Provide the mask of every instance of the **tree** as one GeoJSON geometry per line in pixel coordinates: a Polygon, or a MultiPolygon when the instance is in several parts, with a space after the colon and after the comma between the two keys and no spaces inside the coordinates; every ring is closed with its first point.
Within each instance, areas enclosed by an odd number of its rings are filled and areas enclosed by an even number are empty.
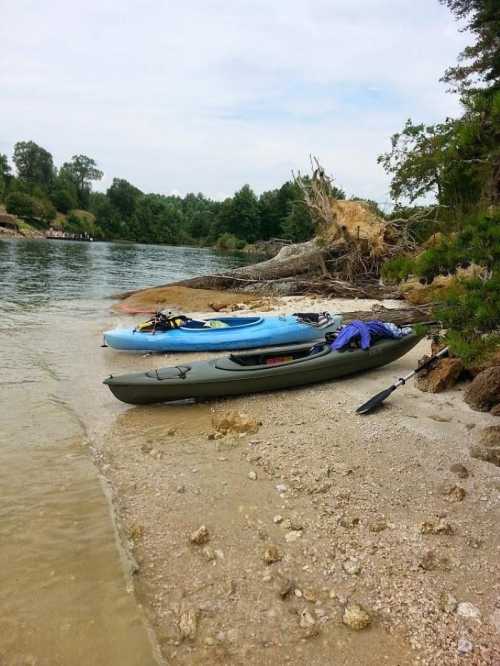
{"type": "Polygon", "coordinates": [[[124,218],[129,219],[134,213],[137,201],[140,196],[142,196],[142,192],[137,188],[124,179],[114,178],[112,184],[107,190],[106,195],[112,205],[119,213],[124,218]]]}
{"type": "Polygon", "coordinates": [[[32,141],[23,141],[15,143],[14,150],[13,159],[17,172],[19,178],[31,187],[38,186],[47,191],[54,180],[55,172],[52,155],[46,150],[32,141]]]}
{"type": "Polygon", "coordinates": [[[79,202],[82,207],[88,206],[89,197],[92,187],[92,182],[100,180],[104,173],[98,169],[96,161],[92,158],[85,155],[74,155],[71,161],[63,164],[60,171],[60,176],[67,179],[75,185],[78,194],[79,202]]]}
{"type": "Polygon", "coordinates": [[[234,196],[232,202],[232,207],[230,219],[231,227],[229,231],[239,238],[246,240],[248,242],[253,242],[259,238],[260,230],[260,220],[258,202],[256,197],[249,185],[244,185],[234,196]]]}
{"type": "Polygon", "coordinates": [[[295,242],[303,242],[311,239],[314,235],[314,223],[307,207],[303,201],[297,201],[292,206],[291,211],[282,223],[282,229],[285,236],[295,242]]]}
{"type": "Polygon", "coordinates": [[[500,5],[498,0],[440,0],[441,4],[447,6],[455,15],[459,19],[468,20],[465,28],[472,33],[476,40],[474,44],[465,48],[459,56],[459,65],[449,68],[445,73],[443,80],[455,85],[458,90],[477,88],[477,83],[500,89],[500,5]]]}

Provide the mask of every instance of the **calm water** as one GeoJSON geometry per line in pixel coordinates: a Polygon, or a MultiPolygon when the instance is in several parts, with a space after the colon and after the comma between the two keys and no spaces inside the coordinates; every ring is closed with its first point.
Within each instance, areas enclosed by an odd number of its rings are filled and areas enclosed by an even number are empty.
{"type": "Polygon", "coordinates": [[[219,254],[209,249],[117,243],[94,243],[63,241],[0,241],[0,299],[3,303],[0,308],[5,309],[5,301],[17,304],[33,304],[37,306],[56,300],[88,299],[92,300],[110,296],[114,293],[151,286],[226,269],[242,264],[245,260],[243,256],[219,254]]]}
{"type": "MultiPolygon", "coordinates": [[[[40,666],[116,666],[147,666],[157,663],[142,612],[133,595],[121,561],[108,503],[88,448],[113,447],[113,424],[124,415],[124,407],[100,384],[103,377],[116,369],[117,357],[100,348],[102,330],[115,323],[107,298],[113,293],[219,270],[241,263],[241,258],[218,255],[208,250],[155,246],[47,241],[0,241],[0,449],[3,457],[0,472],[0,664],[40,666]]],[[[135,434],[140,439],[147,425],[135,434]]]]}

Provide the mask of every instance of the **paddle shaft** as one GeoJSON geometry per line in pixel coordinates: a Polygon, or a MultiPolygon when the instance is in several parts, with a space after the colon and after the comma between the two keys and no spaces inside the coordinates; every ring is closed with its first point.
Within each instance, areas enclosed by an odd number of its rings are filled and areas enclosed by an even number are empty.
{"type": "Polygon", "coordinates": [[[437,353],[428,359],[426,361],[406,375],[398,380],[395,384],[391,385],[395,388],[406,383],[406,381],[411,378],[422,370],[428,367],[436,360],[444,356],[448,353],[448,347],[445,347],[437,353]]]}
{"type": "Polygon", "coordinates": [[[357,408],[356,412],[359,414],[365,414],[371,411],[376,407],[383,403],[385,399],[389,397],[399,386],[404,385],[406,381],[425,368],[430,366],[434,361],[448,353],[448,348],[446,347],[423,363],[417,368],[412,371],[387,388],[377,394],[357,408]]]}

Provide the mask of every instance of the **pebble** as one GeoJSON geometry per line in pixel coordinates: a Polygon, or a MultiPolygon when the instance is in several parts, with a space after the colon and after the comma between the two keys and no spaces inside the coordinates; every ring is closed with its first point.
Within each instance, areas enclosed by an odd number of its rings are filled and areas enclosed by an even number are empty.
{"type": "Polygon", "coordinates": [[[383,520],[377,520],[370,523],[369,528],[370,532],[375,533],[379,533],[383,531],[387,528],[387,523],[383,520]]]}
{"type": "Polygon", "coordinates": [[[439,605],[440,609],[444,612],[451,613],[455,611],[457,607],[458,603],[456,598],[448,592],[444,591],[440,594],[439,605]]]}
{"type": "Polygon", "coordinates": [[[371,616],[360,604],[352,603],[347,605],[342,616],[342,623],[355,630],[361,630],[367,627],[371,624],[371,616]]]}
{"type": "Polygon", "coordinates": [[[205,546],[202,551],[207,561],[214,561],[216,558],[215,552],[209,547],[205,546]]]}
{"type": "Polygon", "coordinates": [[[343,562],[342,566],[345,572],[351,575],[358,575],[361,571],[361,565],[358,559],[350,558],[343,562]]]}
{"type": "Polygon", "coordinates": [[[480,610],[470,602],[460,602],[457,607],[457,614],[465,618],[469,618],[478,619],[480,616],[480,610]]]}
{"type": "Polygon", "coordinates": [[[198,545],[202,545],[208,542],[210,538],[210,535],[208,529],[204,524],[195,531],[191,533],[190,538],[191,543],[198,545]]]}
{"type": "Polygon", "coordinates": [[[176,487],[176,492],[181,494],[184,493],[185,493],[186,487],[185,489],[185,485],[180,485],[176,487]]]}
{"type": "Polygon", "coordinates": [[[473,650],[473,646],[472,642],[467,639],[463,638],[458,639],[457,647],[457,651],[461,654],[467,654],[472,652],[473,650]]]}
{"type": "Polygon", "coordinates": [[[295,541],[302,537],[302,532],[298,530],[292,530],[294,531],[289,531],[285,536],[285,540],[290,543],[295,541]]]}
{"type": "Polygon", "coordinates": [[[456,474],[459,478],[464,479],[468,478],[469,474],[468,470],[467,469],[463,464],[459,463],[455,463],[450,466],[450,471],[456,474]]]}
{"type": "Polygon", "coordinates": [[[314,625],[315,624],[315,620],[311,613],[306,609],[303,609],[300,613],[299,619],[299,623],[300,627],[304,628],[308,628],[314,625]]]}
{"type": "Polygon", "coordinates": [[[263,555],[263,559],[266,564],[272,564],[281,560],[283,556],[276,545],[269,545],[265,550],[263,555]]]}
{"type": "Polygon", "coordinates": [[[290,593],[294,585],[291,579],[287,578],[279,577],[276,582],[276,587],[279,597],[283,599],[290,593]]]}
{"type": "Polygon", "coordinates": [[[255,471],[250,471],[248,474],[248,478],[251,480],[257,480],[257,475],[255,471]]]}
{"type": "Polygon", "coordinates": [[[284,484],[278,484],[276,485],[276,489],[280,494],[282,493],[286,493],[288,489],[288,487],[284,484]]]}
{"type": "Polygon", "coordinates": [[[302,591],[300,589],[296,588],[294,591],[294,593],[297,598],[301,598],[303,595],[302,591]]]}
{"type": "Polygon", "coordinates": [[[198,619],[198,615],[195,609],[191,608],[187,608],[181,612],[178,625],[180,634],[182,639],[186,639],[193,640],[196,635],[198,619]]]}
{"type": "Polygon", "coordinates": [[[283,516],[279,515],[275,515],[273,518],[273,522],[276,524],[279,524],[283,522],[283,516]]]}

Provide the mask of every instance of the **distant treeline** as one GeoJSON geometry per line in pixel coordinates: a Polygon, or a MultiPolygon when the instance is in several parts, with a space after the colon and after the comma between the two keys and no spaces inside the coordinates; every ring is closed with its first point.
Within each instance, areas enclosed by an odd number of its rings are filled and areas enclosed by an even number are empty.
{"type": "MultiPolygon", "coordinates": [[[[201,194],[188,193],[185,197],[145,193],[124,179],[115,178],[105,193],[93,191],[92,185],[103,176],[95,160],[85,155],[75,155],[71,161],[56,169],[51,153],[31,140],[15,143],[12,161],[15,166],[15,176],[6,155],[0,154],[0,198],[7,211],[38,227],[52,226],[73,233],[87,233],[98,239],[121,240],[150,243],[217,245],[221,248],[234,249],[255,241],[281,237],[296,241],[305,241],[313,236],[313,221],[297,185],[290,181],[277,188],[257,196],[247,184],[232,196],[220,202],[210,199],[201,194]]],[[[344,192],[337,188],[334,193],[338,198],[345,198],[344,192]]]]}

